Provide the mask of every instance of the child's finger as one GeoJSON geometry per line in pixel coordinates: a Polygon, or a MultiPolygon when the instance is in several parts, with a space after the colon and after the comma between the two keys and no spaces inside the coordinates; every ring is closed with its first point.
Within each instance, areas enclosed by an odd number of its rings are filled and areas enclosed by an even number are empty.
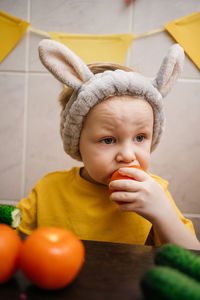
{"type": "Polygon", "coordinates": [[[116,180],[112,181],[109,185],[109,189],[112,190],[121,191],[134,192],[138,191],[139,187],[139,185],[137,181],[133,180],[131,178],[129,179],[124,179],[116,180]]]}
{"type": "Polygon", "coordinates": [[[144,181],[148,179],[149,177],[148,173],[145,171],[135,168],[130,168],[122,167],[124,168],[120,168],[118,171],[121,175],[125,175],[133,178],[137,181],[144,181]]]}
{"type": "Polygon", "coordinates": [[[112,201],[128,203],[131,203],[136,201],[138,197],[138,193],[121,192],[115,191],[117,192],[112,193],[110,197],[111,202],[112,201]]]}

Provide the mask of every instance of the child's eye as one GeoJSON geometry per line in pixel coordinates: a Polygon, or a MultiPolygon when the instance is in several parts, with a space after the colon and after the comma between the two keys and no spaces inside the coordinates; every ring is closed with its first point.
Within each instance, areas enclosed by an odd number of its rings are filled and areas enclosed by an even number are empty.
{"type": "Polygon", "coordinates": [[[137,136],[136,137],[136,141],[140,143],[144,140],[145,136],[143,135],[139,135],[137,136]]]}
{"type": "Polygon", "coordinates": [[[107,144],[111,144],[115,142],[115,139],[111,137],[107,137],[109,138],[105,138],[101,140],[102,143],[107,144]]]}

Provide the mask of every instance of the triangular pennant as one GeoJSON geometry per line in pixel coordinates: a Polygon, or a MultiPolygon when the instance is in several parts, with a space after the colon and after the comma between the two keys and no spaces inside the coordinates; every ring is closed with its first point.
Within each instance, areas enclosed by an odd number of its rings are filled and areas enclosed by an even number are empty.
{"type": "Polygon", "coordinates": [[[13,16],[9,15],[2,11],[0,11],[0,46],[1,44],[0,51],[0,63],[5,58],[18,42],[24,33],[29,24],[28,22],[24,21],[13,16]]]}
{"type": "Polygon", "coordinates": [[[165,25],[166,30],[170,33],[175,40],[183,47],[186,53],[194,63],[195,63],[199,70],[200,70],[200,11],[199,11],[192,14],[173,21],[165,25]]]}
{"type": "Polygon", "coordinates": [[[90,63],[99,61],[110,62],[114,62],[122,64],[124,63],[127,53],[129,47],[133,39],[133,34],[126,34],[104,35],[100,35],[78,34],[68,34],[52,32],[50,34],[51,39],[58,41],[64,44],[68,47],[79,56],[80,56],[85,63],[90,63]]]}

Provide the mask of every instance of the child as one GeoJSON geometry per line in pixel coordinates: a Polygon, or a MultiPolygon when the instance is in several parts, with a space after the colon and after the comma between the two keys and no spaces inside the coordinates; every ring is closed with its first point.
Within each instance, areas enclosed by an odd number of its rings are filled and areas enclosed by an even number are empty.
{"type": "Polygon", "coordinates": [[[181,71],[184,58],[183,49],[177,44],[172,47],[163,62],[156,78],[153,82],[128,68],[119,65],[98,63],[87,66],[81,59],[65,46],[55,41],[43,40],[39,46],[39,56],[45,66],[57,79],[70,88],[64,90],[60,97],[62,107],[60,132],[62,137],[65,151],[73,158],[83,161],[84,167],[80,168],[75,167],[68,171],[59,171],[47,175],[39,181],[26,199],[22,199],[18,205],[22,210],[22,221],[18,230],[29,235],[36,227],[53,226],[65,227],[73,232],[81,239],[136,244],[148,244],[151,236],[154,245],[159,245],[169,242],[175,243],[187,248],[200,249],[200,245],[195,236],[192,222],[184,218],[176,206],[167,188],[168,183],[159,177],[145,172],[148,168],[151,153],[156,147],[160,139],[165,121],[162,97],[168,93],[181,71]],[[118,169],[122,175],[127,175],[131,179],[116,180],[109,183],[112,173],[118,169]],[[142,169],[127,167],[139,165],[142,169]],[[108,186],[114,192],[110,195],[108,191],[108,186]]]}

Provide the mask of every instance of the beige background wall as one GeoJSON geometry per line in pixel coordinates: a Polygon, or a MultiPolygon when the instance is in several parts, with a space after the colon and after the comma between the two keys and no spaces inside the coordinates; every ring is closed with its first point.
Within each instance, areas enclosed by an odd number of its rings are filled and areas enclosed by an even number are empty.
{"type": "MultiPolygon", "coordinates": [[[[8,203],[15,204],[21,198],[27,195],[38,179],[49,172],[60,169],[68,169],[78,163],[65,155],[59,134],[59,117],[60,109],[56,100],[58,94],[61,90],[61,86],[42,66],[38,58],[37,45],[43,37],[27,31],[23,38],[12,52],[0,65],[0,139],[1,143],[0,152],[0,203],[8,203]]],[[[0,0],[0,9],[19,18],[29,21],[32,26],[48,32],[53,31],[73,33],[96,34],[133,33],[137,35],[155,29],[163,28],[163,24],[192,13],[200,9],[200,0],[194,0],[135,0],[128,5],[122,0],[64,0],[0,0]]],[[[183,213],[194,221],[198,236],[200,236],[200,136],[199,132],[200,124],[200,73],[193,63],[186,57],[185,67],[181,78],[170,95],[166,99],[167,126],[162,142],[158,149],[153,153],[150,171],[162,176],[170,182],[169,188],[177,204],[183,213]]],[[[126,64],[152,78],[154,77],[167,50],[175,42],[165,31],[158,34],[139,39],[133,41],[126,59],[126,64]]]]}

